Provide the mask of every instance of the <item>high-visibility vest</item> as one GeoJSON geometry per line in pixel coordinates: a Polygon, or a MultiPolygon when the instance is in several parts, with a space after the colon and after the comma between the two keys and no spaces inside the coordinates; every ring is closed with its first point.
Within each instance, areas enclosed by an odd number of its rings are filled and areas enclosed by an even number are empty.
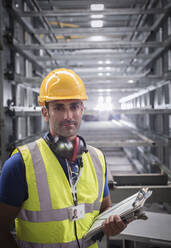
{"type": "Polygon", "coordinates": [[[82,156],[83,162],[83,167],[77,187],[77,196],[78,204],[85,204],[85,214],[83,218],[76,220],[77,241],[76,241],[74,222],[69,219],[69,208],[74,206],[73,198],[68,180],[58,160],[47,144],[44,140],[41,138],[36,141],[18,148],[18,150],[21,154],[24,161],[26,174],[26,179],[28,187],[28,199],[24,202],[20,211],[15,221],[17,240],[19,247],[30,248],[74,248],[78,247],[77,240],[80,244],[80,247],[97,247],[97,243],[84,241],[83,237],[87,232],[92,224],[94,219],[99,213],[100,208],[103,197],[104,186],[105,182],[105,162],[104,157],[101,151],[93,147],[88,146],[88,153],[84,153],[82,156]]]}

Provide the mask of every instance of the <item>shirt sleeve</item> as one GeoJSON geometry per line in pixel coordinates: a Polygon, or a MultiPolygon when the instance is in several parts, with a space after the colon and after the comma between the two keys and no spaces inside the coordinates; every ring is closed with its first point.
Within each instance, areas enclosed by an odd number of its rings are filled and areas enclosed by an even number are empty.
{"type": "Polygon", "coordinates": [[[21,153],[16,153],[5,162],[2,169],[0,177],[0,202],[13,206],[20,207],[24,201],[28,198],[28,190],[26,180],[24,163],[20,154],[21,153]]]}
{"type": "Polygon", "coordinates": [[[105,160],[105,183],[104,187],[103,198],[107,197],[109,194],[109,190],[107,176],[107,169],[106,158],[105,160]]]}

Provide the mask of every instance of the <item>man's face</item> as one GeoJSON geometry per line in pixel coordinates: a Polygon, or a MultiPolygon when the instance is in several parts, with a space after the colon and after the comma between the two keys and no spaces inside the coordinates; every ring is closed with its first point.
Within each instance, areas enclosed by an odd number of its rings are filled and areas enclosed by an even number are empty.
{"type": "Polygon", "coordinates": [[[71,138],[76,136],[80,127],[84,107],[83,103],[79,100],[56,100],[58,101],[53,101],[48,103],[48,109],[44,108],[42,110],[42,115],[43,115],[46,122],[49,122],[49,126],[51,135],[54,137],[57,135],[59,135],[67,138],[71,138]]]}

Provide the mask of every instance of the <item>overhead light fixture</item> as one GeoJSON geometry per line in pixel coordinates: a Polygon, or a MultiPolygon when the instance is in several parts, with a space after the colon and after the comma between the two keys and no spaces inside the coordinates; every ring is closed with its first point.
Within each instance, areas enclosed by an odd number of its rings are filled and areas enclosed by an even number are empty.
{"type": "Polygon", "coordinates": [[[98,64],[103,64],[103,61],[98,61],[98,64]]]}
{"type": "Polygon", "coordinates": [[[103,73],[98,73],[98,76],[103,76],[103,73]]]}
{"type": "Polygon", "coordinates": [[[103,70],[103,67],[98,67],[98,70],[103,70]]]}
{"type": "Polygon", "coordinates": [[[128,83],[135,83],[135,81],[131,79],[132,80],[128,80],[128,83]]]}
{"type": "Polygon", "coordinates": [[[87,40],[92,41],[94,42],[95,40],[96,42],[101,41],[105,41],[105,37],[104,36],[100,36],[99,34],[99,36],[98,35],[94,36],[89,37],[89,39],[87,40]]]}
{"type": "Polygon", "coordinates": [[[107,64],[111,64],[111,61],[110,60],[106,60],[105,64],[106,63],[107,64]]]}
{"type": "Polygon", "coordinates": [[[111,89],[99,89],[96,91],[104,93],[105,92],[111,92],[111,89]]]}
{"type": "Polygon", "coordinates": [[[94,11],[102,11],[104,8],[104,4],[91,4],[90,7],[91,10],[94,11]]]}
{"type": "Polygon", "coordinates": [[[96,28],[104,27],[103,26],[103,21],[101,20],[95,20],[91,21],[91,27],[96,28]]]}
{"type": "Polygon", "coordinates": [[[97,15],[91,15],[91,18],[94,19],[101,19],[105,16],[103,15],[99,15],[101,14],[97,15]]]}

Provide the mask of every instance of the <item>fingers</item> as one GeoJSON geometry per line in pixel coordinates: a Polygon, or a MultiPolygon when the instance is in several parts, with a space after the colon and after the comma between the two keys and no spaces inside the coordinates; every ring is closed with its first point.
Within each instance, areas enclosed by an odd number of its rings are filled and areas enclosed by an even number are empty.
{"type": "Polygon", "coordinates": [[[120,217],[121,216],[115,215],[113,215],[111,216],[105,220],[102,224],[102,229],[105,235],[109,236],[113,236],[118,234],[123,231],[126,227],[127,225],[123,223],[120,217]]]}

